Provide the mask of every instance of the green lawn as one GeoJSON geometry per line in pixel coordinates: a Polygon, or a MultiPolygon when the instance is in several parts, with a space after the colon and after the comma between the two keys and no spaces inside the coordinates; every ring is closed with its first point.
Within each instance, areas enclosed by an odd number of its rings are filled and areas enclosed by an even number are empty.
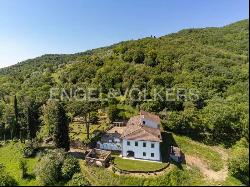
{"type": "Polygon", "coordinates": [[[183,185],[181,186],[190,185],[204,185],[208,184],[206,183],[201,175],[198,170],[192,168],[188,169],[185,166],[182,170],[174,166],[164,174],[159,176],[143,177],[136,176],[130,175],[131,176],[125,175],[119,175],[115,174],[111,171],[103,168],[92,167],[90,166],[86,166],[84,162],[81,162],[81,166],[83,174],[87,177],[93,186],[166,186],[183,185]]]}
{"type": "MultiPolygon", "coordinates": [[[[30,177],[30,179],[23,179],[20,177],[19,162],[22,158],[21,150],[23,146],[23,144],[19,143],[7,143],[9,144],[2,146],[4,147],[0,147],[0,163],[4,164],[5,168],[6,166],[6,170],[18,183],[18,185],[27,186],[39,185],[37,181],[36,181],[34,177],[30,177]]],[[[30,176],[34,176],[34,168],[37,162],[37,158],[31,158],[27,159],[24,159],[27,161],[28,169],[28,173],[30,176]]]]}
{"type": "Polygon", "coordinates": [[[142,171],[146,172],[155,171],[159,170],[167,166],[167,163],[161,163],[145,161],[136,160],[132,160],[124,159],[118,156],[114,156],[114,163],[117,168],[128,171],[142,171]]]}

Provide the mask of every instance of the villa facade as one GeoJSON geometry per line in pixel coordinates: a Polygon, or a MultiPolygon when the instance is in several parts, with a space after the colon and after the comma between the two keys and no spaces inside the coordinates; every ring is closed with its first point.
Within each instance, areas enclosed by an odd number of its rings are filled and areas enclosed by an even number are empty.
{"type": "Polygon", "coordinates": [[[158,161],[161,161],[161,157],[160,144],[162,141],[160,127],[160,120],[159,116],[147,112],[141,111],[140,114],[131,118],[130,119],[125,127],[115,127],[107,132],[102,138],[101,141],[97,142],[97,147],[101,149],[110,150],[120,151],[123,157],[128,157],[138,159],[158,161]]]}

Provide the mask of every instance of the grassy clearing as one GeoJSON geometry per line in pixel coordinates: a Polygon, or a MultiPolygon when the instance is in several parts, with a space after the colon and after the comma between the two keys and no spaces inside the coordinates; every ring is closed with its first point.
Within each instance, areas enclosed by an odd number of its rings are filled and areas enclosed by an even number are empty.
{"type": "Polygon", "coordinates": [[[218,152],[214,150],[210,147],[200,143],[193,141],[187,137],[174,135],[173,137],[176,143],[181,149],[184,153],[185,154],[196,156],[206,162],[210,168],[216,171],[218,171],[222,169],[224,164],[224,162],[221,157],[221,156],[218,152]]]}
{"type": "Polygon", "coordinates": [[[130,160],[124,159],[118,156],[114,156],[114,164],[115,164],[117,168],[128,171],[142,171],[146,172],[155,171],[159,170],[167,166],[167,164],[165,163],[150,162],[146,161],[134,160],[130,160]]]}
{"type": "MultiPolygon", "coordinates": [[[[70,125],[70,136],[71,140],[75,140],[80,139],[82,141],[87,139],[87,136],[86,127],[84,123],[73,123],[71,124],[70,125]]],[[[108,126],[107,124],[103,123],[101,124],[90,125],[90,137],[92,137],[94,136],[96,131],[104,131],[108,126]]]]}
{"type": "Polygon", "coordinates": [[[35,180],[34,175],[34,168],[37,162],[37,158],[33,158],[25,159],[27,161],[28,169],[28,173],[31,177],[28,179],[22,179],[20,176],[19,163],[22,158],[21,150],[23,146],[23,144],[19,143],[12,143],[12,142],[7,144],[2,147],[0,147],[0,163],[4,164],[6,168],[6,170],[18,183],[18,185],[25,186],[30,186],[39,185],[37,181],[35,180]]]}

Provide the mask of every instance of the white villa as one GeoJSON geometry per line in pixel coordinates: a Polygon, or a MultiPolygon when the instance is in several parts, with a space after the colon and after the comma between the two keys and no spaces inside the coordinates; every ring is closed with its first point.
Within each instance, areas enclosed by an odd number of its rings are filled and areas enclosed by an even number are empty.
{"type": "Polygon", "coordinates": [[[131,118],[130,119],[125,127],[115,127],[110,130],[102,137],[101,141],[97,142],[97,147],[106,150],[110,150],[121,151],[121,155],[124,157],[131,157],[137,159],[150,160],[157,161],[161,161],[160,147],[160,143],[162,142],[160,127],[160,120],[159,116],[147,112],[141,111],[139,115],[131,118]]]}

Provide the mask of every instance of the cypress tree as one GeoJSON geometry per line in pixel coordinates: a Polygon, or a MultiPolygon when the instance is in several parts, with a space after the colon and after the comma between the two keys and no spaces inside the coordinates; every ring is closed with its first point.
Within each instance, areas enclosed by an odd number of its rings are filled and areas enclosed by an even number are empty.
{"type": "Polygon", "coordinates": [[[46,106],[43,109],[43,115],[42,119],[44,124],[43,129],[47,137],[52,137],[57,148],[64,148],[67,152],[69,149],[70,144],[69,135],[69,121],[63,106],[60,102],[56,101],[48,101],[46,106]]]}
{"type": "Polygon", "coordinates": [[[32,101],[29,101],[27,104],[27,111],[26,115],[27,121],[27,133],[28,139],[34,139],[36,136],[36,134],[38,130],[40,124],[39,115],[39,106],[36,102],[32,101]]]}
{"type": "Polygon", "coordinates": [[[18,120],[19,114],[18,107],[17,98],[15,94],[14,99],[14,105],[13,103],[14,111],[15,119],[14,134],[17,138],[18,136],[20,132],[19,118],[18,120]]]}
{"type": "Polygon", "coordinates": [[[57,107],[58,113],[58,120],[55,124],[55,129],[54,136],[55,144],[57,148],[63,148],[67,151],[68,151],[70,146],[69,133],[69,120],[64,109],[63,105],[60,103],[58,103],[58,109],[57,107]]]}

